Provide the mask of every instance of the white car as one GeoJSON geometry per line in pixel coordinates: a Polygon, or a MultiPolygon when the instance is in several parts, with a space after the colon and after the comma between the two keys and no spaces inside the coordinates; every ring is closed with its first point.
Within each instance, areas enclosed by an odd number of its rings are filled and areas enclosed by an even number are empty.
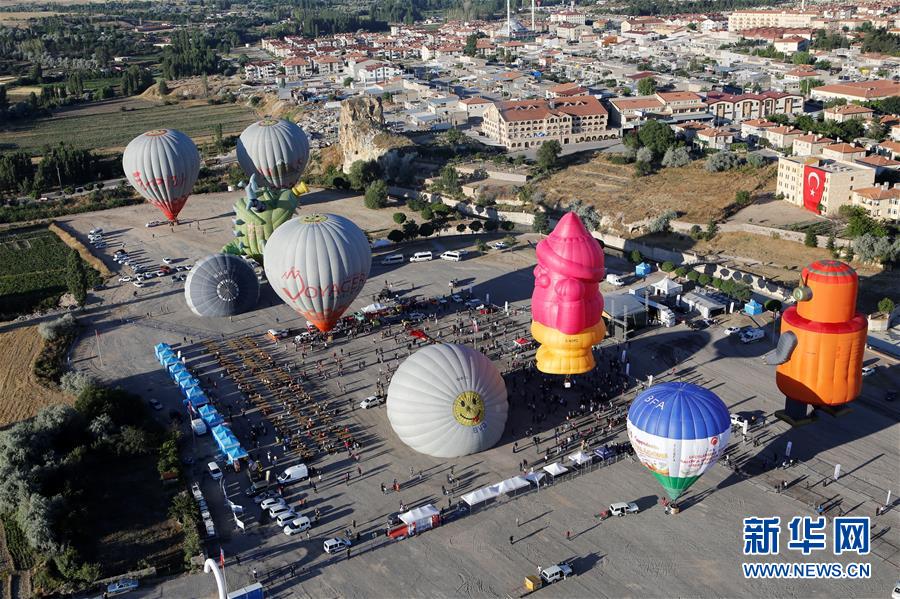
{"type": "Polygon", "coordinates": [[[102,235],[103,233],[103,229],[101,228],[94,228],[89,231],[89,235],[102,235]]]}
{"type": "Polygon", "coordinates": [[[730,326],[725,329],[723,333],[727,336],[729,336],[740,333],[741,328],[736,326],[730,326]]]}
{"type": "Polygon", "coordinates": [[[260,503],[261,510],[269,510],[273,507],[280,505],[287,505],[284,499],[280,497],[270,497],[262,500],[260,503]]]}
{"type": "Polygon", "coordinates": [[[337,537],[335,538],[327,539],[323,544],[324,551],[329,554],[335,553],[339,551],[350,547],[352,544],[349,539],[341,537],[337,537]]]}
{"type": "Polygon", "coordinates": [[[285,535],[290,536],[304,532],[312,527],[309,517],[301,516],[289,522],[284,526],[283,531],[285,535]]]}
{"type": "Polygon", "coordinates": [[[380,396],[368,396],[358,404],[361,409],[367,409],[381,404],[385,401],[384,397],[380,396]]]}
{"type": "Polygon", "coordinates": [[[492,244],[491,243],[491,247],[498,250],[506,249],[509,247],[505,242],[499,241],[492,244]]]}
{"type": "Polygon", "coordinates": [[[210,474],[213,480],[219,480],[224,476],[222,471],[216,462],[209,462],[207,466],[210,474]]]}
{"type": "Polygon", "coordinates": [[[562,563],[543,569],[540,573],[540,577],[547,585],[557,581],[565,579],[569,576],[571,576],[573,572],[572,568],[567,563],[562,563]]]}
{"type": "Polygon", "coordinates": [[[253,497],[253,501],[257,504],[261,504],[264,500],[275,498],[281,498],[278,494],[273,491],[266,491],[253,497]]]}
{"type": "Polygon", "coordinates": [[[280,515],[289,512],[294,512],[287,504],[282,503],[272,506],[269,510],[269,514],[271,518],[275,519],[280,515]]]}
{"type": "Polygon", "coordinates": [[[169,257],[165,257],[164,256],[163,261],[166,265],[170,265],[173,261],[173,258],[169,257]]]}
{"type": "Polygon", "coordinates": [[[876,367],[877,366],[866,366],[862,368],[861,374],[864,378],[865,377],[869,376],[875,373],[876,367]]]}
{"type": "Polygon", "coordinates": [[[276,523],[282,527],[286,525],[290,522],[298,518],[300,516],[292,508],[289,511],[281,513],[276,517],[276,523]]]}
{"type": "Polygon", "coordinates": [[[133,281],[133,285],[138,288],[142,288],[144,285],[139,281],[133,281]]]}
{"type": "Polygon", "coordinates": [[[635,513],[639,513],[639,508],[636,503],[630,502],[619,502],[611,504],[609,508],[612,515],[619,516],[623,516],[627,514],[635,513]]]}
{"type": "Polygon", "coordinates": [[[118,279],[119,282],[127,283],[132,281],[132,278],[129,276],[123,276],[118,279]]]}

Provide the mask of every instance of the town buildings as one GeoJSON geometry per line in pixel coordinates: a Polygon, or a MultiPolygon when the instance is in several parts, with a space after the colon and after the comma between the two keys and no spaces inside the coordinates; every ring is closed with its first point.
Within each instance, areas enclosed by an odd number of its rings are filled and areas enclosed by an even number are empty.
{"type": "Polygon", "coordinates": [[[608,128],[608,113],[596,97],[586,95],[560,98],[497,102],[485,110],[481,130],[486,137],[510,150],[521,150],[539,146],[549,140],[555,140],[562,145],[605,139],[618,136],[618,132],[608,128]]]}

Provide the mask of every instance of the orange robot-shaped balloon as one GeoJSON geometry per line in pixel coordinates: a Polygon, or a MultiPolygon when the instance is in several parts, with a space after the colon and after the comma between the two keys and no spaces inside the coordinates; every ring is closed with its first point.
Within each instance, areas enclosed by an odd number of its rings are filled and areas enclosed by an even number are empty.
{"type": "Polygon", "coordinates": [[[801,285],[792,292],[797,303],[784,311],[781,322],[781,337],[777,348],[767,356],[767,363],[777,364],[776,383],[788,400],[788,413],[792,412],[789,400],[819,407],[838,407],[854,400],[861,391],[861,372],[867,333],[867,319],[856,310],[858,283],[857,273],[847,264],[832,260],[821,260],[811,264],[802,270],[801,285]]]}

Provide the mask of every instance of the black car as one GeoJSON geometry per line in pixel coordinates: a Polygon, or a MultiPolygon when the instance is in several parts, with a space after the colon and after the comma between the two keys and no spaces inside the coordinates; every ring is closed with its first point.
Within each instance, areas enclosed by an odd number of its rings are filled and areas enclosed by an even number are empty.
{"type": "Polygon", "coordinates": [[[400,519],[400,512],[396,512],[388,515],[387,520],[387,526],[392,528],[403,523],[400,519]]]}

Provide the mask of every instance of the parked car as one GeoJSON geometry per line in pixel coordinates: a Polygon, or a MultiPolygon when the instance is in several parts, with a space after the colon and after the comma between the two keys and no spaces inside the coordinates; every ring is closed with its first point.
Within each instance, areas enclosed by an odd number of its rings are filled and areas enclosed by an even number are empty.
{"type": "Polygon", "coordinates": [[[213,480],[219,480],[223,477],[223,473],[217,463],[213,461],[208,463],[207,467],[210,474],[213,480]]]}
{"type": "Polygon", "coordinates": [[[726,336],[730,336],[736,334],[738,334],[741,330],[741,328],[736,326],[728,326],[724,331],[724,332],[726,336]]]}
{"type": "Polygon", "coordinates": [[[284,499],[280,497],[276,496],[271,496],[267,498],[262,500],[259,505],[264,510],[268,510],[277,505],[287,505],[284,499]]]}
{"type": "Polygon", "coordinates": [[[456,303],[463,303],[464,299],[458,294],[453,294],[450,296],[452,301],[456,303]]]}
{"type": "Polygon", "coordinates": [[[749,421],[743,416],[739,414],[730,414],[730,418],[732,426],[743,427],[746,422],[749,427],[749,421]]]}
{"type": "Polygon", "coordinates": [[[565,563],[561,563],[544,569],[540,572],[540,576],[544,583],[549,584],[565,579],[573,573],[572,567],[565,563]]]}
{"type": "Polygon", "coordinates": [[[335,553],[344,549],[351,547],[352,543],[349,539],[341,537],[337,537],[335,538],[327,539],[323,544],[324,551],[329,554],[335,553]]]}
{"type": "Polygon", "coordinates": [[[619,275],[610,273],[606,275],[606,282],[607,282],[614,286],[624,286],[625,282],[623,278],[619,275]]]}
{"type": "Polygon", "coordinates": [[[268,511],[271,518],[276,519],[280,515],[289,512],[293,514],[293,510],[286,504],[283,503],[272,506],[268,511]]]}
{"type": "MultiPolygon", "coordinates": [[[[280,495],[273,491],[265,491],[253,497],[253,503],[260,504],[267,499],[280,499],[280,495]]],[[[266,507],[262,509],[267,509],[266,507]]]]}
{"type": "Polygon", "coordinates": [[[492,248],[499,250],[507,249],[509,247],[506,243],[502,241],[499,241],[492,244],[491,245],[492,248]]]}
{"type": "Polygon", "coordinates": [[[294,519],[286,524],[283,529],[284,535],[290,536],[304,532],[311,528],[311,522],[309,518],[304,516],[299,517],[294,519]]]}
{"type": "Polygon", "coordinates": [[[127,579],[127,578],[115,582],[108,585],[106,591],[106,596],[112,596],[126,593],[136,589],[139,587],[139,582],[135,579],[127,579]]]}
{"type": "Polygon", "coordinates": [[[610,505],[609,508],[611,514],[617,516],[623,516],[627,514],[637,513],[639,512],[639,508],[636,503],[630,502],[618,502],[610,505]]]}
{"type": "Polygon", "coordinates": [[[133,281],[132,283],[134,287],[141,288],[144,286],[142,282],[140,281],[133,281]]]}
{"type": "Polygon", "coordinates": [[[148,402],[154,410],[162,410],[163,408],[162,404],[156,399],[154,398],[149,398],[148,402]]]}
{"type": "Polygon", "coordinates": [[[422,252],[416,252],[409,260],[409,262],[414,262],[431,261],[433,258],[432,252],[428,251],[422,252]]]}
{"type": "Polygon", "coordinates": [[[361,409],[367,409],[384,403],[385,399],[383,396],[371,396],[367,397],[358,404],[361,409]]]}
{"type": "Polygon", "coordinates": [[[877,366],[864,366],[862,369],[861,374],[864,378],[865,377],[869,376],[875,373],[876,367],[877,366]]]}
{"type": "Polygon", "coordinates": [[[760,328],[751,328],[744,331],[740,334],[740,339],[742,343],[750,343],[758,341],[763,339],[765,335],[764,330],[760,328]]]}
{"type": "Polygon", "coordinates": [[[173,260],[173,258],[169,257],[164,257],[163,260],[164,264],[168,265],[172,264],[173,260]]]}
{"type": "Polygon", "coordinates": [[[118,279],[119,282],[127,283],[132,281],[132,277],[128,276],[123,276],[118,279]]]}
{"type": "Polygon", "coordinates": [[[278,514],[275,519],[277,524],[282,527],[286,526],[290,522],[298,518],[299,514],[296,513],[293,509],[289,509],[287,512],[283,512],[278,514]]]}
{"type": "Polygon", "coordinates": [[[309,472],[307,466],[304,464],[297,464],[286,469],[282,474],[277,477],[277,482],[283,485],[306,480],[309,476],[309,472]]]}

